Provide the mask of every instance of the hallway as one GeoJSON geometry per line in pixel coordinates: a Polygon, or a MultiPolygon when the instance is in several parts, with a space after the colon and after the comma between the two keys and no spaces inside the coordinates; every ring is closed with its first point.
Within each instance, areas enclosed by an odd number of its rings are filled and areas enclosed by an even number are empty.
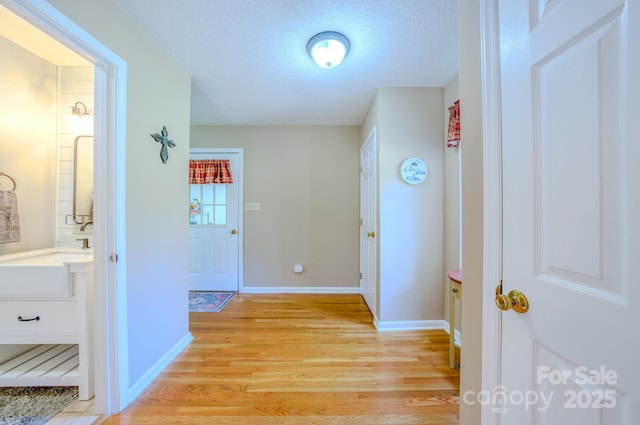
{"type": "Polygon", "coordinates": [[[195,340],[126,410],[107,419],[103,424],[274,424],[458,424],[459,370],[450,370],[447,363],[448,335],[442,330],[431,331],[377,332],[365,303],[359,295],[267,295],[239,294],[219,313],[190,313],[190,328],[195,340]]]}

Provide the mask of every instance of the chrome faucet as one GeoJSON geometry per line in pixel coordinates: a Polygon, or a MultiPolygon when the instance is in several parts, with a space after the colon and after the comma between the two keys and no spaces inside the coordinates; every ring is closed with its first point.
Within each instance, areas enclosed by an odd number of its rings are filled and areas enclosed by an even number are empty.
{"type": "MultiPolygon", "coordinates": [[[[78,241],[82,241],[82,249],[86,249],[90,248],[89,243],[89,239],[90,238],[86,237],[85,238],[75,239],[78,241]]],[[[82,232],[84,232],[89,224],[93,225],[93,221],[87,221],[81,225],[80,230],[82,232]]]]}
{"type": "Polygon", "coordinates": [[[80,238],[75,240],[77,241],[81,241],[82,243],[82,249],[88,249],[90,248],[89,243],[89,238],[87,237],[85,238],[80,238]]]}

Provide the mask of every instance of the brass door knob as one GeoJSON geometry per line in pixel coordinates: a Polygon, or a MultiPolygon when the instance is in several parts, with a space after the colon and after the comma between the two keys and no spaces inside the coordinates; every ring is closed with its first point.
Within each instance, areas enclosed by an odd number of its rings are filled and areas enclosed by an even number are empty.
{"type": "Polygon", "coordinates": [[[373,232],[368,232],[367,235],[369,237],[375,237],[375,233],[373,232]]]}
{"type": "Polygon", "coordinates": [[[237,231],[238,230],[235,229],[231,230],[231,234],[235,235],[236,233],[237,235],[237,231]]]}
{"type": "Polygon", "coordinates": [[[518,313],[524,313],[528,311],[529,307],[529,303],[527,297],[521,292],[517,290],[511,290],[507,296],[501,293],[496,294],[495,302],[498,308],[503,311],[507,311],[511,309],[518,313]]]}

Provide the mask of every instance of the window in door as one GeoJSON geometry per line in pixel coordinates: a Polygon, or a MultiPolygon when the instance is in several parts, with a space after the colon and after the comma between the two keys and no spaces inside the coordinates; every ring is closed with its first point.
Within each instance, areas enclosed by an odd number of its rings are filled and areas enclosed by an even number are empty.
{"type": "Polygon", "coordinates": [[[227,184],[190,184],[190,225],[226,226],[227,220],[227,184]]]}

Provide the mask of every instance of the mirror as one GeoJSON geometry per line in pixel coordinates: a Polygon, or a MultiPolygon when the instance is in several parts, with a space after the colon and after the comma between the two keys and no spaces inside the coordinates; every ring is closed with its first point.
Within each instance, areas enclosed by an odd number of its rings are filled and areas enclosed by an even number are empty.
{"type": "Polygon", "coordinates": [[[93,220],[93,214],[93,151],[94,145],[93,140],[93,136],[77,136],[74,142],[74,182],[73,205],[73,215],[75,223],[82,224],[93,220]]]}

